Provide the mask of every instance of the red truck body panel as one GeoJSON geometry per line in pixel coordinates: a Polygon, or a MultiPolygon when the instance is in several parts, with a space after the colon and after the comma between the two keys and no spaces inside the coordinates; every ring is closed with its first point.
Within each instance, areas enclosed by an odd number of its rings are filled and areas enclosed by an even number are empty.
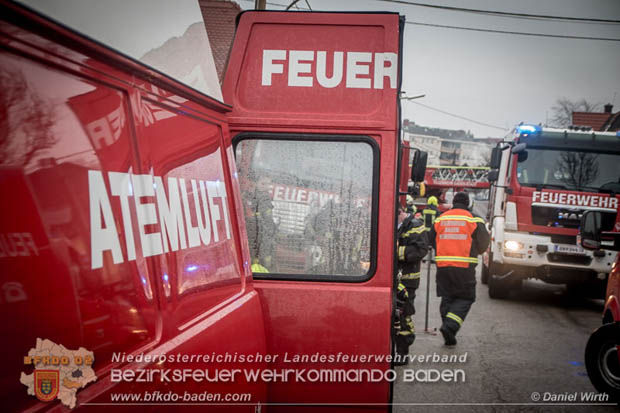
{"type": "Polygon", "coordinates": [[[606,299],[604,311],[603,311],[605,322],[620,322],[620,273],[619,258],[616,259],[616,264],[609,275],[606,293],[606,299]],[[612,318],[607,319],[608,315],[612,318]]]}
{"type": "MultiPolygon", "coordinates": [[[[364,279],[353,283],[315,280],[280,280],[263,277],[255,282],[266,317],[267,352],[284,355],[324,353],[354,355],[391,354],[390,329],[394,239],[395,203],[397,196],[396,168],[398,157],[398,74],[397,69],[400,40],[399,16],[395,14],[291,13],[274,13],[246,12],[241,15],[223,87],[224,98],[234,106],[229,116],[232,139],[257,135],[288,139],[331,136],[335,140],[351,137],[369,137],[380,151],[381,162],[377,174],[381,183],[373,194],[373,226],[377,244],[368,275],[364,279]],[[332,78],[331,82],[321,78],[319,73],[332,78]]],[[[390,397],[390,383],[318,383],[311,385],[293,382],[270,384],[268,400],[282,402],[333,403],[385,403],[390,397]]],[[[389,369],[389,362],[357,363],[298,363],[297,368],[360,368],[389,369]]],[[[385,406],[365,406],[364,410],[384,410],[385,406]]],[[[276,367],[286,368],[288,364],[280,360],[276,367]]]]}
{"type": "MultiPolygon", "coordinates": [[[[94,408],[89,403],[110,403],[110,392],[175,391],[204,391],[205,386],[190,383],[144,384],[111,382],[110,369],[163,368],[188,368],[188,363],[135,363],[112,359],[112,353],[177,355],[222,353],[265,354],[266,348],[262,309],[250,279],[245,236],[226,117],[229,107],[28,11],[4,2],[0,7],[0,78],[2,93],[0,191],[3,201],[0,226],[1,333],[5,340],[1,378],[0,403],[6,411],[66,409],[58,400],[44,404],[27,393],[19,372],[32,373],[32,366],[24,365],[24,358],[40,339],[48,339],[73,351],[81,347],[95,353],[94,369],[98,379],[77,393],[77,407],[94,408]],[[165,231],[161,206],[168,206],[165,231]]],[[[207,388],[212,393],[236,391],[250,394],[252,402],[266,401],[267,383],[239,380],[235,383],[214,383],[207,388]]],[[[213,369],[213,363],[191,363],[190,368],[213,369]]],[[[117,405],[116,409],[136,410],[131,406],[117,405]]]]}
{"type": "MultiPolygon", "coordinates": [[[[522,186],[516,178],[518,164],[516,160],[517,155],[513,155],[513,161],[511,165],[511,177],[510,186],[513,190],[513,194],[507,197],[507,201],[516,203],[518,212],[518,231],[527,232],[576,236],[578,232],[578,228],[566,228],[549,226],[535,225],[532,216],[532,211],[531,206],[533,202],[567,205],[576,208],[580,207],[597,208],[601,207],[613,210],[617,210],[620,203],[620,195],[613,196],[609,194],[583,191],[544,189],[538,192],[535,187],[522,186]]],[[[620,231],[620,214],[617,213],[614,231],[620,231]]]]}
{"type": "MultiPolygon", "coordinates": [[[[245,13],[241,16],[223,92],[232,108],[15,4],[0,3],[0,193],[3,200],[0,228],[1,335],[5,338],[0,403],[7,411],[66,411],[60,401],[41,402],[27,393],[19,374],[34,372],[23,357],[44,338],[72,350],[83,348],[94,353],[96,380],[77,393],[77,409],[106,409],[112,393],[143,393],[147,390],[247,394],[246,403],[209,405],[209,411],[254,409],[248,404],[301,403],[300,409],[340,410],[343,403],[365,411],[386,411],[391,397],[390,382],[269,382],[237,376],[235,382],[119,383],[112,379],[111,370],[248,368],[243,362],[182,362],[169,359],[156,363],[131,361],[115,356],[146,354],[166,356],[228,354],[279,355],[278,361],[251,363],[252,369],[390,369],[394,239],[399,143],[400,50],[403,24],[397,14],[245,13]],[[355,201],[371,210],[372,235],[367,272],[352,278],[305,279],[252,277],[242,198],[233,145],[244,133],[311,137],[368,144],[373,156],[371,164],[373,181],[371,196],[355,201]],[[355,361],[288,361],[298,355],[346,355],[355,361]]],[[[268,406],[268,410],[290,411],[290,406],[268,406]]],[[[136,406],[120,404],[114,409],[136,410],[136,406]]]]}

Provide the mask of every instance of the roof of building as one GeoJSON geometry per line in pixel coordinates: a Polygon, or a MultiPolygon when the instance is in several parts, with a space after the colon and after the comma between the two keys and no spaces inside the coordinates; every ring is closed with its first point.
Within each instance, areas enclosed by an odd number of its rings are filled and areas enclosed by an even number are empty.
{"type": "Polygon", "coordinates": [[[436,136],[444,139],[457,140],[472,140],[475,138],[471,132],[462,130],[454,130],[430,127],[426,127],[418,125],[411,121],[405,120],[403,127],[405,131],[414,134],[427,135],[432,136],[436,136]]]}
{"type": "Polygon", "coordinates": [[[602,112],[572,112],[572,125],[585,126],[591,127],[595,131],[599,131],[603,125],[607,122],[612,115],[611,113],[602,112]]]}
{"type": "Polygon", "coordinates": [[[235,2],[227,0],[199,0],[199,3],[208,35],[220,83],[222,83],[229,53],[234,38],[236,17],[241,11],[241,7],[235,2]]]}
{"type": "Polygon", "coordinates": [[[604,131],[619,131],[620,129],[620,112],[618,112],[610,116],[606,123],[602,126],[601,130],[604,131]]]}

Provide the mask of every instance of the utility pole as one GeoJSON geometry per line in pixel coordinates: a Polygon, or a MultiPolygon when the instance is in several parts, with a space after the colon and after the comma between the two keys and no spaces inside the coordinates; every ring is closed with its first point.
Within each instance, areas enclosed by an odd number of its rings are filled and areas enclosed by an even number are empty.
{"type": "Polygon", "coordinates": [[[266,0],[255,0],[255,10],[265,10],[266,8],[266,0]]]}

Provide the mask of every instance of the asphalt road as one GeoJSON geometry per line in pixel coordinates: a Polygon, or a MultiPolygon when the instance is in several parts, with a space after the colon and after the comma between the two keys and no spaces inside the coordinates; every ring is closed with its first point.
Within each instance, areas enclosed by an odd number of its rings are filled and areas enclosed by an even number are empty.
{"type": "MultiPolygon", "coordinates": [[[[410,348],[410,355],[430,357],[429,361],[413,361],[408,366],[396,368],[400,375],[394,385],[394,412],[433,411],[507,411],[602,412],[619,410],[613,405],[583,405],[581,400],[582,394],[590,393],[597,394],[587,376],[584,364],[584,348],[591,332],[600,325],[603,300],[586,300],[570,301],[563,286],[548,285],[537,281],[524,281],[522,290],[513,292],[507,300],[493,300],[488,297],[488,287],[479,283],[480,268],[478,268],[477,298],[458,336],[458,345],[452,349],[444,347],[441,335],[424,333],[426,296],[426,264],[423,264],[423,277],[415,302],[417,312],[414,317],[417,336],[415,343],[410,348]],[[424,382],[425,377],[429,379],[432,373],[420,374],[431,369],[445,371],[463,370],[464,375],[458,376],[460,382],[424,382]],[[465,362],[433,363],[432,358],[434,354],[467,357],[465,362]],[[418,371],[420,381],[403,382],[404,369],[418,371]],[[565,404],[551,406],[552,400],[542,401],[553,396],[576,397],[577,401],[556,401],[565,404]]],[[[429,310],[429,329],[440,327],[439,305],[440,299],[435,295],[434,268],[431,275],[429,310]]]]}

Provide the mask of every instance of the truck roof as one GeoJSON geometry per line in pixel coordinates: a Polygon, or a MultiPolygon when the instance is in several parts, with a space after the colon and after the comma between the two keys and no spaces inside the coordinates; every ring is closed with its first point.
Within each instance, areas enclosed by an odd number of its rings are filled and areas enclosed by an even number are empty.
{"type": "Polygon", "coordinates": [[[504,138],[504,142],[515,142],[526,143],[528,147],[544,149],[551,149],[574,150],[596,152],[605,152],[620,153],[620,132],[607,132],[593,131],[584,127],[553,128],[532,124],[519,124],[504,138]]]}

